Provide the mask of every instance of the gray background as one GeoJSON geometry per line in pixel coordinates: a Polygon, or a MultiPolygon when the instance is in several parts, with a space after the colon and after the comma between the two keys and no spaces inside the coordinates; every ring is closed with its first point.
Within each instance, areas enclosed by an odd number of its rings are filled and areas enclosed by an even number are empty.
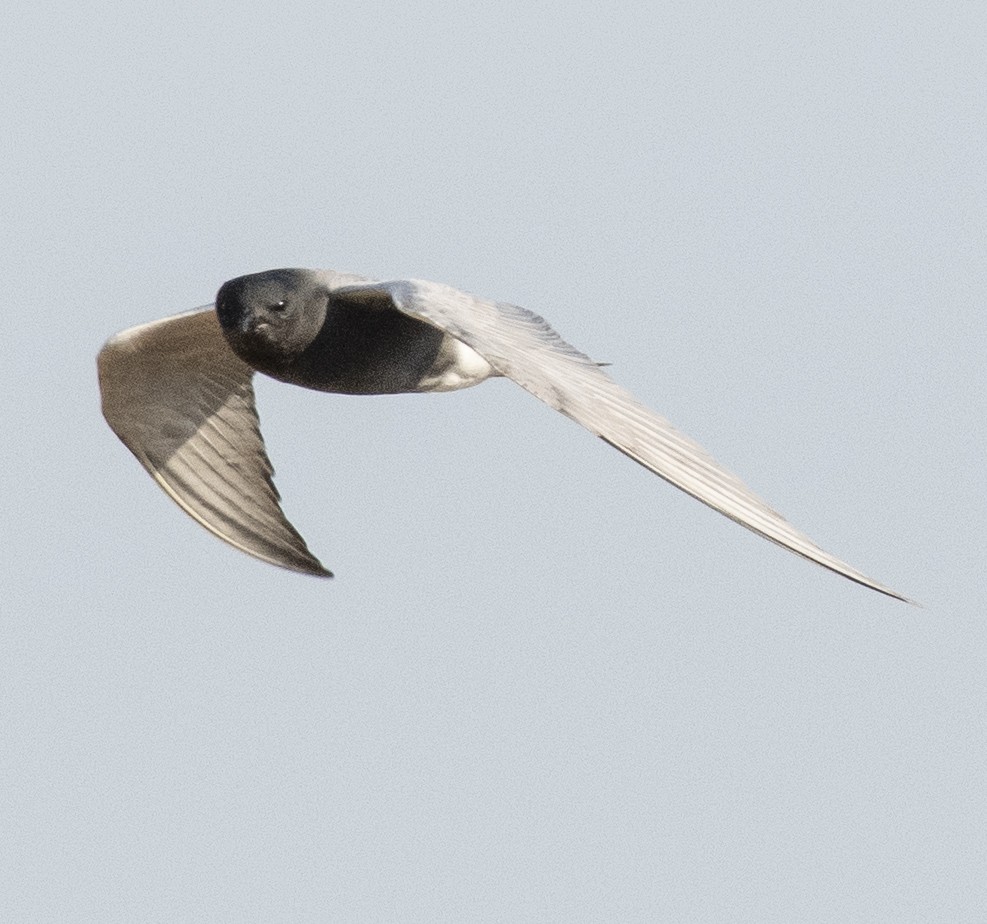
{"type": "Polygon", "coordinates": [[[3,454],[0,691],[0,916],[4,921],[981,921],[987,918],[985,747],[985,183],[987,16],[983,3],[373,4],[54,4],[5,12],[0,38],[2,81],[3,454]],[[506,381],[446,396],[352,399],[258,382],[259,409],[289,514],[338,578],[326,583],[273,569],[226,548],[173,507],[101,421],[93,360],[103,340],[118,329],[209,302],[225,278],[284,264],[433,279],[536,309],[634,392],[695,437],[826,548],[925,604],[921,611],[886,599],[776,549],[672,489],[506,381]]]}

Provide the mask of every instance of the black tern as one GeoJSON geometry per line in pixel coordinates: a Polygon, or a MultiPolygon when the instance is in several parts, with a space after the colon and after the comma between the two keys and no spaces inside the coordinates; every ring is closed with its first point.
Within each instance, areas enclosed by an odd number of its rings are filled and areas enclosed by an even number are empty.
{"type": "Polygon", "coordinates": [[[840,575],[895,599],[910,600],[827,553],[792,526],[703,450],[615,383],[600,365],[564,341],[542,318],[517,306],[476,297],[445,285],[419,280],[377,281],[328,270],[281,269],[241,276],[222,285],[214,305],[134,327],[111,337],[97,357],[103,413],[110,426],[164,490],[185,511],[219,538],[259,559],[300,572],[331,577],[283,513],[260,430],[252,384],[253,372],[318,391],[360,395],[453,391],[499,376],[508,378],[662,478],[750,530],[840,575]]]}

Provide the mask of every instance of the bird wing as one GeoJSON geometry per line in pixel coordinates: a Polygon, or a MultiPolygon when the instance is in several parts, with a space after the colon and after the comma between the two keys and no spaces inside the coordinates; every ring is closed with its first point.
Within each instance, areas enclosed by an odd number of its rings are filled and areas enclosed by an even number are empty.
{"type": "Polygon", "coordinates": [[[518,306],[482,299],[443,285],[419,280],[402,280],[336,290],[334,297],[344,297],[350,291],[355,299],[386,295],[395,309],[426,322],[461,340],[483,357],[496,370],[662,478],[750,530],[830,570],[891,597],[912,602],[821,549],[751,491],[738,478],[715,462],[701,446],[675,430],[666,420],[637,401],[586,356],[564,341],[542,318],[518,306]]]}
{"type": "Polygon", "coordinates": [[[108,341],[97,358],[103,413],[109,425],[163,489],[187,513],[221,539],[255,557],[289,569],[322,576],[332,576],[311,553],[283,513],[259,426],[252,384],[253,370],[238,358],[227,345],[212,307],[167,318],[125,330],[108,341]]]}

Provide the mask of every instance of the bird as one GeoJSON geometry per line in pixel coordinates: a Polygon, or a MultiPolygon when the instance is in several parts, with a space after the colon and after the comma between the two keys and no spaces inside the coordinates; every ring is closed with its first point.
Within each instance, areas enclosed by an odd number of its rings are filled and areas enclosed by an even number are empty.
{"type": "Polygon", "coordinates": [[[252,381],[256,371],[283,382],[323,392],[356,395],[443,392],[470,387],[494,377],[507,378],[666,481],[757,534],[852,581],[900,601],[914,602],[828,553],[783,518],[697,444],[615,382],[604,368],[564,340],[541,316],[515,305],[482,298],[443,284],[415,279],[383,281],[331,270],[284,268],[238,276],[220,286],[214,304],[133,327],[112,336],[98,353],[97,364],[103,414],[110,427],[167,494],[207,530],[243,552],[283,568],[323,577],[332,577],[284,514],[261,432],[252,381]]]}

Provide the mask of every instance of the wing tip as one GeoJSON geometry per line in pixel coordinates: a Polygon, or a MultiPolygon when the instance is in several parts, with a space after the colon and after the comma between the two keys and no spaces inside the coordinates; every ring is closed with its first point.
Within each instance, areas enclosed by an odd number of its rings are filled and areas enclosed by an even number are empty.
{"type": "Polygon", "coordinates": [[[910,606],[920,609],[925,609],[924,604],[917,600],[908,597],[898,592],[882,586],[873,588],[894,599],[896,599],[910,606]]]}
{"type": "Polygon", "coordinates": [[[298,574],[302,574],[320,579],[331,579],[335,577],[334,573],[328,569],[308,550],[307,546],[302,549],[294,549],[288,554],[281,555],[277,554],[273,555],[232,542],[227,537],[220,537],[231,546],[255,559],[298,574]]]}
{"type": "Polygon", "coordinates": [[[924,609],[924,605],[918,601],[908,597],[901,593],[890,588],[872,581],[870,579],[864,580],[860,580],[843,572],[831,568],[828,569],[841,576],[847,577],[864,587],[868,588],[888,597],[917,608],[924,609]]]}
{"type": "Polygon", "coordinates": [[[323,566],[318,560],[313,557],[311,566],[303,568],[299,568],[296,566],[289,566],[293,570],[321,579],[331,579],[335,577],[334,573],[323,566]]]}

